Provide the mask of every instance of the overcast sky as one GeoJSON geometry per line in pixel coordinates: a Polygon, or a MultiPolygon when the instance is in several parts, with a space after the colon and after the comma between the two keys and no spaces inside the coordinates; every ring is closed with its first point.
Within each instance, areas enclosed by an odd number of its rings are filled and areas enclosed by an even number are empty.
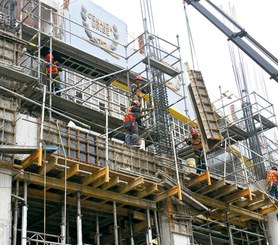
{"type": "MultiPolygon", "coordinates": [[[[213,101],[220,96],[219,89],[220,84],[222,91],[229,90],[234,93],[237,93],[236,86],[229,55],[227,41],[227,37],[223,34],[191,6],[187,5],[186,7],[194,43],[199,69],[202,73],[212,100],[213,101]]],[[[235,8],[236,18],[237,22],[254,38],[274,55],[277,57],[278,51],[278,34],[277,30],[278,18],[277,12],[278,8],[278,0],[270,0],[260,1],[254,0],[210,0],[227,11],[229,5],[235,8]]],[[[184,62],[188,61],[192,65],[189,51],[188,36],[182,0],[151,0],[156,34],[169,41],[176,44],[176,35],[180,36],[181,52],[182,58],[184,62]]],[[[128,32],[136,37],[143,32],[143,28],[140,4],[140,0],[93,0],[93,2],[125,22],[128,27],[128,32]]],[[[265,82],[268,90],[269,100],[273,103],[277,101],[275,97],[278,90],[278,83],[269,79],[269,75],[260,69],[252,60],[250,67],[246,70],[251,87],[250,92],[255,90],[263,92],[263,86],[259,86],[260,82],[258,78],[251,78],[255,71],[260,74],[264,74],[265,82]]],[[[247,61],[251,60],[244,54],[247,61]]],[[[201,0],[200,3],[205,3],[201,0]]]]}

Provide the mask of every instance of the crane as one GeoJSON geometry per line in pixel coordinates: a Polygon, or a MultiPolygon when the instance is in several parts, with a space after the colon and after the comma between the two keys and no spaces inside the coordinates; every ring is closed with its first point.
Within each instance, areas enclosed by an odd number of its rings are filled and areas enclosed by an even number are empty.
{"type": "Polygon", "coordinates": [[[274,79],[278,83],[278,59],[260,44],[252,37],[238,24],[231,18],[227,15],[218,7],[209,0],[204,0],[214,9],[228,20],[230,24],[231,24],[238,29],[238,33],[233,31],[213,14],[203,5],[200,2],[200,0],[184,0],[184,2],[192,6],[207,19],[222,32],[228,37],[227,41],[232,41],[236,45],[255,62],[264,70],[270,75],[270,79],[274,79]]]}

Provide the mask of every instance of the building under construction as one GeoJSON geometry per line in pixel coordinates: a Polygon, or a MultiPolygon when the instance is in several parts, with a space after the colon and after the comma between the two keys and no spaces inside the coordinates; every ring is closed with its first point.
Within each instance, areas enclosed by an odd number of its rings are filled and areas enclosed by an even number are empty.
{"type": "MultiPolygon", "coordinates": [[[[184,65],[181,59],[179,43],[173,44],[152,33],[152,29],[146,22],[144,33],[128,43],[125,23],[110,14],[89,0],[65,1],[61,4],[51,0],[1,0],[0,12],[0,75],[0,116],[1,124],[0,197],[0,244],[46,244],[139,245],[144,244],[173,245],[200,244],[275,245],[278,238],[277,199],[270,196],[266,190],[265,175],[267,169],[278,161],[277,144],[273,138],[277,131],[277,124],[273,105],[255,91],[227,101],[223,92],[217,105],[211,103],[201,72],[184,65]],[[132,100],[130,87],[138,73],[143,79],[143,90],[142,107],[154,106],[154,110],[146,113],[143,119],[147,128],[140,130],[141,148],[124,144],[123,118],[132,100]],[[199,128],[205,148],[206,170],[197,175],[192,147],[185,144],[184,140],[192,127],[199,128]],[[62,66],[60,78],[47,78],[44,67],[50,64],[44,59],[49,52],[62,66]],[[179,112],[174,106],[183,103],[184,112],[179,112]],[[188,111],[194,110],[197,120],[190,118],[188,111]],[[54,83],[59,85],[59,90],[54,92],[51,88],[54,83]],[[177,99],[171,102],[174,93],[177,99]]],[[[262,62],[262,66],[276,80],[278,74],[262,62]]],[[[148,8],[142,8],[143,21],[148,20],[148,8]]],[[[239,34],[231,38],[241,38],[239,34]]]]}

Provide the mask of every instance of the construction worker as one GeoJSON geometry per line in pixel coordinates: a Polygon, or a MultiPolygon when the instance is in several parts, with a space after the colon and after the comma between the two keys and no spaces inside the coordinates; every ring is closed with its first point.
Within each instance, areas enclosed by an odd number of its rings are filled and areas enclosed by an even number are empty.
{"type": "Polygon", "coordinates": [[[267,184],[267,189],[270,195],[278,199],[278,174],[277,167],[273,165],[267,172],[266,180],[267,184]]]}
{"type": "Polygon", "coordinates": [[[201,138],[198,133],[198,130],[192,127],[190,131],[191,139],[189,139],[185,138],[184,141],[185,141],[187,145],[192,145],[194,152],[194,159],[195,157],[197,171],[195,172],[198,174],[200,174],[202,170],[206,170],[206,165],[204,156],[204,152],[201,138]]]}
{"type": "Polygon", "coordinates": [[[123,124],[125,136],[125,144],[130,145],[134,145],[134,146],[138,145],[138,138],[139,140],[138,131],[138,126],[135,120],[135,118],[134,113],[130,111],[130,109],[129,108],[127,113],[124,117],[123,124]]]}
{"type": "Polygon", "coordinates": [[[131,105],[128,110],[128,111],[133,113],[135,117],[135,121],[136,123],[141,129],[145,129],[146,127],[143,121],[142,120],[143,117],[145,117],[144,112],[150,111],[154,109],[154,107],[145,108],[141,108],[141,104],[139,100],[134,100],[131,104],[131,105]]]}
{"type": "MultiPolygon", "coordinates": [[[[62,69],[59,63],[57,63],[59,62],[54,60],[54,56],[49,53],[48,53],[45,58],[46,63],[45,67],[45,71],[48,77],[48,82],[49,80],[48,87],[49,91],[53,92],[60,91],[61,89],[59,82],[60,80],[60,73],[62,70],[62,69]],[[56,79],[51,81],[49,78],[50,78],[50,73],[52,78],[52,79],[56,79]],[[50,85],[51,83],[51,87],[50,85]],[[50,65],[51,64],[53,65],[50,65]]],[[[61,96],[61,92],[57,92],[56,94],[57,96],[61,96]]]]}
{"type": "Polygon", "coordinates": [[[138,100],[140,101],[143,96],[141,89],[142,85],[142,77],[139,75],[138,74],[135,78],[135,82],[131,84],[131,91],[133,96],[133,100],[138,100]]]}

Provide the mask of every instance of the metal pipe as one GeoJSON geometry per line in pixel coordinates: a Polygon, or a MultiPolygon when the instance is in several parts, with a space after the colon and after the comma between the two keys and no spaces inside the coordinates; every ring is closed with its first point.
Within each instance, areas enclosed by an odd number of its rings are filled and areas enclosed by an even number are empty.
{"type": "Polygon", "coordinates": [[[156,228],[157,240],[157,244],[159,245],[163,244],[161,242],[161,237],[159,227],[158,220],[157,211],[154,211],[155,224],[156,228]]]}
{"type": "Polygon", "coordinates": [[[97,211],[96,218],[96,237],[95,235],[96,243],[98,245],[100,245],[100,237],[99,222],[99,216],[97,211]]]}
{"type": "Polygon", "coordinates": [[[130,245],[135,245],[134,242],[134,237],[133,228],[132,217],[130,214],[129,218],[129,222],[130,232],[130,245]]]}
{"type": "Polygon", "coordinates": [[[65,207],[66,206],[62,205],[61,210],[61,224],[60,229],[61,227],[61,231],[60,238],[59,236],[60,242],[61,244],[65,244],[66,243],[65,239],[66,233],[66,220],[65,211],[65,207]]]}
{"type": "MultiPolygon", "coordinates": [[[[18,200],[25,200],[22,198],[23,199],[19,198],[16,198],[15,203],[14,211],[14,215],[13,232],[13,245],[16,245],[17,243],[17,233],[18,217],[18,200]]],[[[18,197],[19,191],[19,180],[16,180],[16,187],[15,196],[18,197]]]]}
{"type": "Polygon", "coordinates": [[[114,223],[114,240],[115,240],[114,244],[117,245],[118,245],[118,231],[117,218],[116,207],[116,203],[117,202],[113,201],[113,207],[114,223]]]}
{"type": "Polygon", "coordinates": [[[153,244],[152,241],[152,236],[151,223],[150,214],[150,210],[151,209],[147,208],[147,245],[151,245],[153,244]]]}
{"type": "Polygon", "coordinates": [[[41,125],[40,131],[39,144],[39,150],[38,148],[39,153],[38,162],[38,166],[42,166],[42,151],[43,133],[44,125],[45,109],[46,92],[46,85],[44,85],[43,88],[43,97],[42,108],[41,125]]]}
{"type": "Polygon", "coordinates": [[[81,207],[80,192],[77,192],[77,245],[83,245],[82,238],[82,220],[81,207]]]}
{"type": "Polygon", "coordinates": [[[21,245],[26,245],[27,243],[27,209],[28,211],[27,204],[27,182],[25,179],[24,184],[24,194],[23,196],[25,201],[24,202],[22,206],[22,219],[21,236],[21,245]]]}
{"type": "Polygon", "coordinates": [[[105,110],[105,116],[106,126],[105,131],[106,129],[105,147],[105,165],[108,166],[109,158],[108,145],[109,147],[108,143],[109,127],[108,129],[109,124],[108,120],[108,116],[109,110],[108,112],[109,104],[109,91],[108,86],[106,89],[107,103],[105,110]]]}

